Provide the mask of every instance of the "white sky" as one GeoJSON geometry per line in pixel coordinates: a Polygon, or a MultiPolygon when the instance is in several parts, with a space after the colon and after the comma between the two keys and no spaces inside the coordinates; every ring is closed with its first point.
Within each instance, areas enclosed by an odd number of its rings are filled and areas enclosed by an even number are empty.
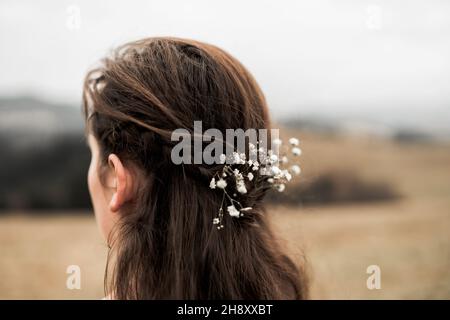
{"type": "Polygon", "coordinates": [[[440,127],[450,124],[450,0],[374,0],[244,1],[240,0],[214,1],[56,1],[1,1],[0,8],[0,95],[31,93],[50,99],[75,103],[79,101],[83,76],[88,69],[111,48],[126,41],[148,36],[169,35],[192,38],[213,43],[223,48],[241,60],[255,76],[264,91],[275,116],[291,116],[307,114],[330,115],[360,115],[385,120],[411,118],[410,123],[440,127]]]}

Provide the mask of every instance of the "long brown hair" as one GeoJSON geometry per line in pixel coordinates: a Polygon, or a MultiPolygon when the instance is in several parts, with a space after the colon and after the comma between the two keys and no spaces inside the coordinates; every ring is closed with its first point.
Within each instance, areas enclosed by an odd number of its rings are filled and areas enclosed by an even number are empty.
{"type": "Polygon", "coordinates": [[[173,130],[183,128],[192,131],[194,120],[202,120],[203,129],[216,128],[224,132],[226,128],[262,129],[271,127],[265,98],[251,74],[232,56],[215,46],[197,41],[176,38],[158,37],[128,43],[115,50],[112,55],[102,60],[102,64],[87,74],[84,87],[83,99],[88,131],[98,140],[104,167],[109,153],[114,153],[139,171],[141,184],[138,197],[125,209],[120,222],[110,238],[110,253],[105,275],[105,290],[118,299],[299,299],[307,297],[307,281],[302,267],[295,264],[283,252],[269,226],[262,201],[267,190],[250,190],[243,201],[254,208],[242,219],[227,219],[225,228],[219,230],[211,223],[220,205],[221,197],[207,186],[218,165],[175,165],[169,156],[173,143],[170,138],[173,130]]]}

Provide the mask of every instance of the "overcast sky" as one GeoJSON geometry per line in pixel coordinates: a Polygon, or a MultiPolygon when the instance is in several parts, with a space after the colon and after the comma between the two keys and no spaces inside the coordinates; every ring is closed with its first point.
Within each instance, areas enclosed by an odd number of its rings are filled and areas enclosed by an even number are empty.
{"type": "Polygon", "coordinates": [[[244,63],[260,83],[275,116],[299,116],[307,114],[330,115],[361,115],[384,120],[410,118],[408,123],[440,127],[447,126],[450,121],[450,0],[374,0],[244,1],[240,0],[214,1],[64,1],[2,1],[0,5],[0,95],[31,93],[48,99],[78,103],[81,92],[81,84],[85,72],[111,48],[126,41],[149,36],[169,35],[192,38],[216,44],[231,53],[244,63]]]}

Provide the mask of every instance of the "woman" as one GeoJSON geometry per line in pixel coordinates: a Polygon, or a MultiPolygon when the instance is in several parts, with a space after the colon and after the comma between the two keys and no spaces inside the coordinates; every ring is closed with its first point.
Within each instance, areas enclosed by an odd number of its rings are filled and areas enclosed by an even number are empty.
{"type": "Polygon", "coordinates": [[[191,40],[161,37],[145,39],[124,45],[102,61],[101,66],[89,72],[86,77],[83,96],[88,140],[92,155],[88,176],[88,184],[98,225],[110,248],[105,276],[105,289],[109,298],[118,299],[301,299],[307,297],[307,287],[305,274],[281,250],[268,224],[262,202],[267,188],[249,187],[239,194],[239,203],[246,206],[245,217],[237,218],[222,214],[222,228],[216,226],[217,218],[213,218],[224,199],[224,193],[219,192],[209,181],[225,164],[175,164],[171,158],[174,142],[171,138],[173,131],[181,128],[192,131],[194,121],[202,121],[203,128],[215,128],[224,133],[227,128],[268,129],[270,124],[267,106],[262,92],[249,72],[233,57],[215,46],[191,40]]]}

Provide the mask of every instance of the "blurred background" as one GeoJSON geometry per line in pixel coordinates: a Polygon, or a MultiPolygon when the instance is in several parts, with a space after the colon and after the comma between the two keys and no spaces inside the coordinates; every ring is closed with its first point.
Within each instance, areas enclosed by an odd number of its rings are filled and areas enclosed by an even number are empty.
{"type": "Polygon", "coordinates": [[[265,93],[274,119],[285,137],[299,136],[303,149],[301,178],[283,194],[271,194],[268,198],[270,217],[286,248],[300,262],[305,254],[311,278],[312,299],[450,299],[450,34],[450,2],[443,0],[383,0],[227,1],[222,3],[209,1],[13,1],[1,0],[0,8],[0,299],[102,298],[106,247],[97,231],[86,185],[86,176],[90,156],[84,140],[81,110],[81,90],[84,73],[111,49],[124,42],[150,36],[178,36],[209,42],[219,46],[238,58],[254,75],[265,93]],[[68,265],[78,265],[81,269],[81,290],[69,290],[66,286],[68,265]],[[366,268],[372,265],[380,266],[382,289],[368,290],[366,268]]]}

